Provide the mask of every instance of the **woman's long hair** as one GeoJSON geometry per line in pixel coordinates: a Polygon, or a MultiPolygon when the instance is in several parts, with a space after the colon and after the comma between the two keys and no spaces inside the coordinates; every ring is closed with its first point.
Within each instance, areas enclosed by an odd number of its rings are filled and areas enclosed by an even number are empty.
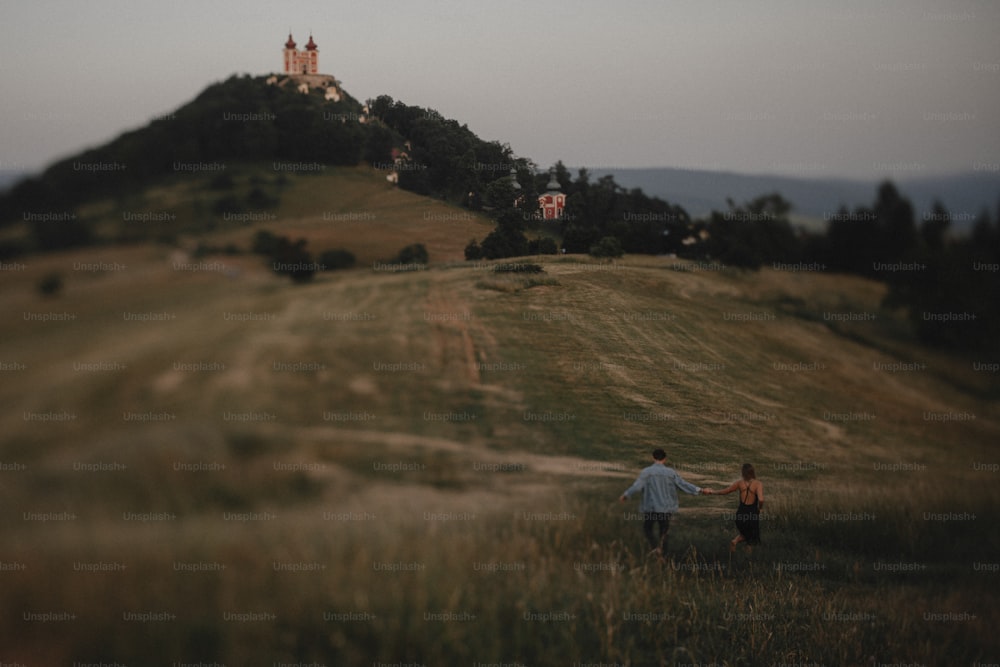
{"type": "Polygon", "coordinates": [[[753,465],[749,463],[742,464],[742,476],[744,480],[749,482],[752,479],[756,479],[755,469],[753,465]]]}

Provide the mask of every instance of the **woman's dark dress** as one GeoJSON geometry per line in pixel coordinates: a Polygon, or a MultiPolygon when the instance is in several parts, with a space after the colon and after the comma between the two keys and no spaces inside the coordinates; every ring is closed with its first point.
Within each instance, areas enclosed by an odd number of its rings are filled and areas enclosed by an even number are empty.
{"type": "Polygon", "coordinates": [[[740,490],[740,503],[736,515],[735,524],[740,533],[748,545],[756,545],[760,543],[759,514],[758,500],[755,493],[751,493],[749,485],[745,491],[740,490]],[[748,501],[752,495],[754,503],[750,504],[744,501],[748,501]]]}

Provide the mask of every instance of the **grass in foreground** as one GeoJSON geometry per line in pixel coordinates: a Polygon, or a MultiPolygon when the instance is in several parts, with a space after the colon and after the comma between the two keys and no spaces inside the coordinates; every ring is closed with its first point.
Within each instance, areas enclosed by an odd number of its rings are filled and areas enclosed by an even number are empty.
{"type": "MultiPolygon", "coordinates": [[[[396,514],[321,514],[318,507],[282,507],[273,521],[203,519],[119,528],[106,524],[65,531],[44,555],[23,553],[28,569],[7,579],[7,608],[31,614],[74,613],[69,621],[7,617],[4,632],[18,632],[5,657],[47,664],[117,660],[153,664],[220,660],[229,664],[269,664],[273,662],[465,664],[519,661],[523,664],[782,664],[790,661],[837,665],[880,663],[961,664],[988,661],[1000,647],[992,629],[1000,619],[990,581],[995,576],[952,548],[996,550],[997,544],[972,542],[973,530],[957,523],[943,524],[926,535],[911,530],[909,516],[919,508],[876,493],[869,504],[879,512],[878,521],[830,521],[823,508],[775,503],[776,520],[764,523],[765,544],[750,554],[725,550],[733,529],[722,508],[678,515],[671,529],[670,558],[664,563],[646,555],[632,506],[608,505],[620,486],[604,483],[590,490],[601,498],[573,494],[545,508],[525,504],[513,511],[438,509],[396,514]],[[96,563],[124,563],[125,569],[87,572],[96,563]]],[[[996,520],[994,508],[975,505],[980,520],[996,520]]]]}

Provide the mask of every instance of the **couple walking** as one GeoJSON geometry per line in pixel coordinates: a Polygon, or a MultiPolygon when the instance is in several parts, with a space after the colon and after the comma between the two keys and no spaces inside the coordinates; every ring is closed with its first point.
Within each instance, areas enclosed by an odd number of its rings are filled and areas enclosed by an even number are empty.
{"type": "Polygon", "coordinates": [[[643,532],[653,551],[662,556],[666,549],[670,518],[679,509],[676,488],[692,495],[726,495],[735,491],[740,492],[740,502],[735,521],[739,534],[730,542],[730,551],[734,551],[737,544],[745,541],[749,548],[759,543],[759,513],[763,504],[763,490],[752,465],[748,463],[742,466],[742,477],[727,488],[717,491],[698,487],[686,481],[672,468],[666,465],[666,452],[658,448],[652,452],[653,464],[642,470],[638,478],[619,498],[623,504],[630,496],[641,491],[643,495],[640,508],[643,515],[643,532]],[[659,537],[654,537],[654,526],[658,526],[659,537]]]}

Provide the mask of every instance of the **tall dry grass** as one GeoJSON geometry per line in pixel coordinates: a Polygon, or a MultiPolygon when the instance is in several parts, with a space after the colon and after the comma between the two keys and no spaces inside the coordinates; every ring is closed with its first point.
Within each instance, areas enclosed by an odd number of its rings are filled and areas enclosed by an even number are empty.
{"type": "MultiPolygon", "coordinates": [[[[986,661],[1000,649],[995,634],[997,594],[988,592],[995,573],[976,569],[974,557],[995,552],[996,540],[958,522],[922,521],[917,502],[901,503],[890,493],[873,490],[862,505],[879,514],[876,520],[831,519],[833,513],[858,511],[848,495],[822,505],[800,496],[776,497],[763,528],[764,546],[730,555],[725,545],[734,532],[725,507],[679,514],[672,525],[668,560],[648,556],[631,508],[608,503],[619,487],[605,482],[599,494],[565,496],[542,510],[531,504],[471,512],[455,506],[335,520],[316,501],[304,498],[275,507],[272,520],[224,520],[216,507],[178,520],[124,525],[109,521],[63,526],[39,525],[18,529],[4,562],[24,562],[25,571],[5,574],[4,659],[32,664],[113,661],[131,665],[218,661],[228,664],[313,663],[520,664],[781,664],[790,662],[841,665],[880,663],[959,664],[986,661]],[[25,620],[22,613],[73,612],[72,621],[25,620]],[[81,571],[80,564],[119,563],[125,568],[107,572],[81,571]]],[[[963,492],[940,492],[935,500],[977,514],[974,524],[995,520],[995,507],[963,492]]]]}

